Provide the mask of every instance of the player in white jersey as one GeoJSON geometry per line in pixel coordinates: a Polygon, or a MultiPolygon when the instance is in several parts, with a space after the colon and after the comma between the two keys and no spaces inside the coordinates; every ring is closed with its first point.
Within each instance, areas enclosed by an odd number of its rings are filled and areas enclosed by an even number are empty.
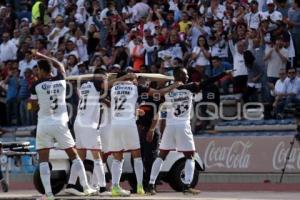
{"type": "MultiPolygon", "coordinates": [[[[209,82],[214,82],[220,78],[224,76],[224,73],[212,78],[205,83],[205,81],[200,84],[196,83],[191,83],[180,86],[169,93],[165,94],[165,104],[167,108],[167,112],[166,125],[161,141],[159,149],[160,149],[159,157],[154,161],[151,172],[149,184],[149,191],[152,195],[156,194],[154,186],[157,177],[159,173],[163,163],[170,150],[176,150],[183,153],[186,159],[185,168],[185,187],[183,188],[183,192],[191,193],[195,194],[199,193],[199,191],[190,187],[194,174],[195,162],[193,158],[195,150],[195,146],[190,124],[190,118],[192,110],[193,94],[200,92],[201,86],[206,84],[209,82]]],[[[185,84],[189,79],[186,68],[175,68],[174,71],[174,77],[175,81],[181,81],[185,84]]]]}
{"type": "Polygon", "coordinates": [[[38,60],[38,72],[39,80],[31,87],[31,103],[34,108],[39,107],[36,142],[36,147],[39,157],[39,162],[40,176],[45,190],[46,198],[50,199],[54,199],[50,182],[50,170],[48,162],[49,158],[49,149],[53,147],[55,141],[57,142],[60,148],[64,149],[67,154],[72,161],[72,166],[70,172],[71,176],[75,175],[80,177],[80,181],[84,189],[83,195],[89,195],[97,192],[88,186],[87,179],[83,164],[79,157],[75,148],[74,147],[75,144],[67,125],[68,119],[67,107],[65,99],[66,95],[66,86],[64,66],[54,59],[39,53],[33,53],[45,60],[38,60]],[[51,68],[50,61],[58,70],[58,74],[55,78],[51,76],[51,68]]]}
{"type": "MultiPolygon", "coordinates": [[[[101,95],[105,96],[104,91],[107,84],[108,88],[114,81],[120,81],[127,78],[131,76],[131,74],[127,74],[126,76],[107,82],[107,75],[104,71],[100,69],[96,69],[94,73],[95,75],[94,79],[86,82],[82,84],[79,90],[79,96],[80,100],[78,106],[77,116],[74,124],[74,128],[76,141],[76,147],[80,156],[83,161],[86,157],[87,150],[91,150],[94,160],[94,166],[93,175],[95,175],[95,185],[100,186],[99,191],[100,195],[109,195],[106,189],[106,185],[104,168],[101,156],[101,151],[102,147],[99,128],[100,128],[100,116],[102,116],[101,109],[100,110],[101,104],[100,105],[101,95]]],[[[69,183],[67,186],[66,192],[77,195],[78,191],[76,189],[75,185],[77,177],[70,177],[69,183]]]]}
{"type": "MultiPolygon", "coordinates": [[[[76,148],[78,152],[81,159],[84,160],[86,157],[87,150],[91,150],[94,160],[94,165],[93,174],[95,177],[95,185],[100,186],[99,191],[100,195],[107,195],[106,189],[106,185],[104,168],[101,156],[101,143],[100,136],[98,128],[100,115],[100,98],[101,92],[104,88],[103,81],[106,77],[106,74],[102,74],[102,79],[101,77],[95,78],[82,84],[78,91],[80,101],[79,101],[77,114],[76,119],[74,123],[74,129],[76,141],[76,148]]],[[[76,183],[77,177],[73,176],[70,176],[69,183],[66,188],[65,192],[76,195],[80,194],[75,185],[76,183]]],[[[98,74],[99,72],[95,70],[94,74],[98,74]]]]}
{"type": "Polygon", "coordinates": [[[111,114],[112,112],[111,124],[112,124],[110,144],[109,148],[113,154],[114,158],[111,169],[112,173],[112,196],[126,196],[130,194],[126,191],[122,190],[119,185],[120,179],[122,173],[123,157],[123,151],[131,151],[132,156],[134,161],[134,168],[137,180],[137,194],[143,195],[144,191],[142,183],[143,179],[143,165],[141,157],[139,137],[137,129],[136,120],[136,106],[137,100],[139,95],[143,93],[148,93],[148,95],[159,94],[164,94],[179,86],[181,84],[177,82],[173,85],[166,88],[160,90],[156,90],[136,85],[136,80],[132,81],[124,81],[115,83],[111,90],[111,114]]]}

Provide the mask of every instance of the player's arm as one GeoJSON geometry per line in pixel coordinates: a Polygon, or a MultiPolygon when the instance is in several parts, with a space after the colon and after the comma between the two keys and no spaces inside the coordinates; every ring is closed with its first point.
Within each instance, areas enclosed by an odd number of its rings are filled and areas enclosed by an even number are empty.
{"type": "Polygon", "coordinates": [[[64,65],[60,62],[54,58],[52,57],[50,57],[34,50],[33,49],[33,54],[38,56],[51,62],[53,65],[63,77],[66,77],[66,74],[64,65]]]}
{"type": "Polygon", "coordinates": [[[118,78],[113,79],[108,81],[108,88],[111,88],[115,82],[118,82],[128,80],[132,80],[138,77],[137,76],[135,73],[129,73],[125,75],[118,78]]]}
{"type": "Polygon", "coordinates": [[[104,104],[108,107],[111,107],[111,101],[109,99],[105,98],[101,99],[100,102],[104,104]]]}
{"type": "Polygon", "coordinates": [[[158,94],[163,95],[182,85],[183,85],[183,83],[178,81],[173,84],[165,88],[160,89],[158,90],[151,88],[149,88],[148,95],[153,96],[151,95],[158,94]]]}
{"type": "Polygon", "coordinates": [[[149,129],[146,136],[146,141],[150,143],[153,141],[154,132],[159,120],[159,115],[157,112],[154,116],[149,129]]]}

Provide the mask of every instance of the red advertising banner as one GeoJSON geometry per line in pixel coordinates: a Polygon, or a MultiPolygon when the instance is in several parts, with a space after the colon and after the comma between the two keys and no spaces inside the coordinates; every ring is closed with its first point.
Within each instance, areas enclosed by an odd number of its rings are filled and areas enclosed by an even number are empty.
{"type": "MultiPolygon", "coordinates": [[[[196,148],[206,166],[206,172],[253,172],[257,173],[261,172],[268,173],[276,172],[279,173],[283,167],[288,153],[293,136],[243,136],[233,137],[227,136],[229,137],[195,137],[196,148]]],[[[286,172],[300,172],[300,145],[298,141],[295,141],[286,170],[286,172]]]]}

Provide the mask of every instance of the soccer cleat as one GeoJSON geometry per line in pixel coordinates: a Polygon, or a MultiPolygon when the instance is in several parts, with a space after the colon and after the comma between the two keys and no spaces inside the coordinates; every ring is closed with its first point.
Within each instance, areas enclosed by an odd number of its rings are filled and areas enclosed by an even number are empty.
{"type": "Polygon", "coordinates": [[[143,185],[142,184],[138,184],[137,187],[137,194],[141,195],[145,195],[145,190],[144,192],[143,185]]]}
{"type": "Polygon", "coordinates": [[[51,194],[53,193],[44,195],[40,198],[37,199],[41,200],[55,200],[55,198],[53,194],[51,194]]]}
{"type": "Polygon", "coordinates": [[[130,196],[130,191],[125,190],[123,189],[119,186],[114,186],[113,185],[112,190],[111,194],[112,192],[112,197],[113,197],[124,196],[122,197],[130,196]]]}
{"type": "Polygon", "coordinates": [[[88,196],[92,195],[97,194],[97,190],[95,190],[89,187],[89,186],[85,189],[84,190],[84,195],[88,196]]]}
{"type": "Polygon", "coordinates": [[[99,192],[98,190],[99,196],[110,196],[113,194],[109,191],[108,191],[106,187],[100,187],[99,192]]]}
{"type": "Polygon", "coordinates": [[[186,194],[191,194],[196,195],[200,193],[200,190],[195,189],[190,187],[190,185],[186,185],[188,184],[184,185],[183,193],[186,194]]]}
{"type": "Polygon", "coordinates": [[[65,187],[67,188],[63,191],[66,193],[77,196],[83,196],[86,194],[76,189],[75,185],[69,184],[65,187]]]}
{"type": "Polygon", "coordinates": [[[55,198],[53,194],[47,194],[45,198],[45,200],[54,200],[55,198]]]}
{"type": "Polygon", "coordinates": [[[156,195],[157,192],[156,192],[154,184],[149,184],[148,189],[148,193],[150,193],[152,195],[156,195]]]}

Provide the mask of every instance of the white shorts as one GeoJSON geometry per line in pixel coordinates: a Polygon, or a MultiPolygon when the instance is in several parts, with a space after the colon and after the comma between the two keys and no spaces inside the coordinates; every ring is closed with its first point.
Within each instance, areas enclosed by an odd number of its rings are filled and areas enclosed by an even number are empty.
{"type": "Polygon", "coordinates": [[[99,130],[102,144],[102,151],[103,153],[107,153],[110,152],[109,146],[110,144],[111,127],[111,124],[107,124],[106,126],[102,127],[101,126],[99,130]]]}
{"type": "Polygon", "coordinates": [[[74,126],[75,138],[76,143],[76,147],[77,149],[94,150],[101,150],[101,146],[100,131],[95,128],[90,127],[86,126],[82,126],[78,125],[75,122],[74,126]]]}
{"type": "Polygon", "coordinates": [[[135,123],[132,123],[128,124],[112,124],[111,129],[110,143],[109,148],[111,152],[127,151],[140,149],[140,145],[139,136],[136,124],[135,123]]]}
{"type": "Polygon", "coordinates": [[[190,124],[173,124],[171,125],[166,125],[161,141],[159,149],[162,150],[176,150],[182,152],[191,151],[195,151],[195,146],[190,124]]]}
{"type": "Polygon", "coordinates": [[[48,123],[50,124],[42,123],[38,123],[37,126],[36,145],[36,149],[38,150],[42,149],[53,148],[54,147],[54,143],[58,142],[58,148],[65,149],[67,149],[75,146],[75,143],[67,124],[54,124],[48,123]]]}

